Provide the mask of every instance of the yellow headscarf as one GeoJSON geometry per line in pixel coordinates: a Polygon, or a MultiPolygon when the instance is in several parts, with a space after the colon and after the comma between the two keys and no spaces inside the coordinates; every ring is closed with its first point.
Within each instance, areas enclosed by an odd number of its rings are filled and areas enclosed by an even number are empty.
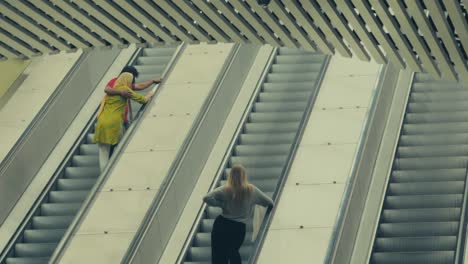
{"type": "MultiPolygon", "coordinates": [[[[131,87],[132,87],[133,77],[134,76],[130,73],[126,72],[123,73],[122,72],[116,81],[113,88],[115,89],[122,86],[131,87]]],[[[100,107],[100,108],[97,115],[99,117],[103,110],[105,105],[105,100],[107,96],[107,94],[105,94],[101,102],[100,107]]]]}

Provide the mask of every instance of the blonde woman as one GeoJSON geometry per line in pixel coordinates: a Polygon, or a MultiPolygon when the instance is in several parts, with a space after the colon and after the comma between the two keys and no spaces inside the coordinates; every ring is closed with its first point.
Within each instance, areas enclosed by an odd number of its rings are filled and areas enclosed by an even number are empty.
{"type": "MultiPolygon", "coordinates": [[[[121,95],[107,95],[105,98],[100,111],[98,115],[98,119],[94,138],[94,142],[99,144],[99,164],[101,172],[103,171],[109,159],[111,146],[116,145],[120,139],[127,102],[127,98],[121,95]]],[[[125,72],[119,76],[114,85],[114,89],[121,92],[125,91],[130,94],[130,99],[131,99],[143,104],[147,102],[154,95],[154,91],[150,91],[144,96],[137,94],[131,89],[134,77],[131,73],[125,72]]]]}
{"type": "Polygon", "coordinates": [[[222,208],[222,214],[215,219],[211,235],[212,259],[212,264],[241,264],[241,258],[239,250],[245,238],[246,228],[246,224],[251,220],[254,207],[257,204],[266,207],[273,207],[273,201],[256,187],[248,182],[245,168],[237,164],[232,167],[226,184],[214,190],[206,195],[203,200],[209,205],[222,208]]]}

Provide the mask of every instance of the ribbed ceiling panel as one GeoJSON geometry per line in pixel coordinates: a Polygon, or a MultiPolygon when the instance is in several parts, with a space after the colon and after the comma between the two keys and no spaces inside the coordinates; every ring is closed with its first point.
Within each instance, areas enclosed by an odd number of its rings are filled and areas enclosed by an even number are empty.
{"type": "Polygon", "coordinates": [[[379,63],[391,62],[403,68],[409,68],[417,72],[425,71],[437,78],[468,81],[467,61],[468,31],[467,0],[274,0],[265,8],[258,5],[256,0],[113,0],[2,0],[0,4],[0,59],[17,58],[28,58],[48,53],[100,47],[124,47],[132,42],[141,45],[162,45],[181,42],[198,43],[237,42],[292,47],[349,57],[354,56],[362,60],[374,60],[379,63]]]}

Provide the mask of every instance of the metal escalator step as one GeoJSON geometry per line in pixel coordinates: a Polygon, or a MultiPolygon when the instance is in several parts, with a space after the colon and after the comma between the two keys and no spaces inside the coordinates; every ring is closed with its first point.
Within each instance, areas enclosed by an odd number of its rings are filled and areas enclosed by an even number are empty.
{"type": "Polygon", "coordinates": [[[273,155],[286,155],[289,153],[291,146],[290,144],[278,144],[274,145],[268,144],[270,145],[239,145],[235,146],[234,151],[235,155],[240,156],[249,156],[264,155],[268,156],[273,155]]]}
{"type": "Polygon", "coordinates": [[[92,178],[96,178],[100,175],[100,171],[99,167],[66,167],[64,177],[67,178],[72,179],[92,178]]]}
{"type": "Polygon", "coordinates": [[[386,209],[399,209],[422,208],[448,208],[461,207],[463,200],[463,194],[436,195],[413,195],[415,194],[407,195],[392,196],[388,194],[386,195],[384,207],[386,209]]]}
{"type": "Polygon", "coordinates": [[[397,152],[398,157],[402,158],[423,157],[439,157],[462,156],[468,156],[468,145],[436,145],[434,146],[412,146],[406,147],[402,146],[398,147],[397,152]]]}
{"type": "Polygon", "coordinates": [[[309,54],[311,55],[300,54],[296,54],[298,55],[278,55],[275,60],[276,64],[297,64],[312,63],[323,62],[325,56],[321,55],[309,54]]]}
{"type": "Polygon", "coordinates": [[[269,157],[261,156],[232,156],[230,159],[230,165],[237,164],[241,164],[247,167],[256,167],[260,168],[267,167],[280,167],[284,165],[286,161],[287,157],[287,155],[276,155],[272,156],[267,156],[269,157]]]}
{"type": "MultiPolygon", "coordinates": [[[[285,83],[304,82],[312,82],[317,78],[319,73],[317,72],[303,72],[301,73],[269,73],[266,78],[266,82],[273,83],[285,83]]],[[[280,65],[282,66],[286,66],[287,68],[287,65],[280,65]]]]}
{"type": "Polygon", "coordinates": [[[257,133],[259,134],[242,134],[240,137],[239,143],[245,145],[254,145],[275,144],[292,144],[293,141],[296,134],[294,133],[285,133],[267,134],[263,134],[257,133]]]}
{"type": "MultiPolygon", "coordinates": [[[[310,96],[311,92],[294,92],[291,91],[287,92],[271,92],[273,93],[267,92],[261,93],[259,96],[259,102],[264,103],[279,102],[283,103],[288,102],[298,103],[303,105],[307,103],[307,100],[310,96]]],[[[302,111],[306,108],[302,108],[297,111],[302,111]]]]}
{"type": "Polygon", "coordinates": [[[35,229],[65,229],[69,226],[72,221],[74,217],[75,216],[34,216],[32,220],[32,227],[35,229]]]}
{"type": "Polygon", "coordinates": [[[45,257],[25,258],[20,258],[15,257],[11,258],[7,258],[5,263],[8,264],[48,264],[49,262],[49,257],[45,257]]]}
{"type": "Polygon", "coordinates": [[[51,191],[49,194],[49,202],[52,203],[79,203],[83,202],[86,198],[89,192],[90,191],[51,191]]]}
{"type": "Polygon", "coordinates": [[[463,90],[467,87],[463,85],[458,83],[446,83],[443,85],[438,84],[440,83],[427,83],[415,82],[414,84],[413,82],[412,90],[415,92],[427,92],[442,91],[446,91],[463,90]]]}
{"type": "Polygon", "coordinates": [[[282,83],[264,83],[262,87],[264,92],[274,93],[275,92],[294,92],[309,91],[314,87],[315,83],[316,82],[297,82],[293,83],[286,83],[288,84],[282,83]]]}
{"type": "Polygon", "coordinates": [[[392,174],[390,179],[392,183],[415,182],[429,182],[433,181],[437,182],[444,181],[464,181],[466,177],[466,170],[463,168],[459,168],[457,169],[444,169],[422,170],[396,170],[392,171],[392,174]]]}
{"type": "Polygon", "coordinates": [[[40,211],[42,216],[67,216],[65,215],[73,216],[78,212],[81,206],[81,203],[43,203],[41,206],[41,211],[40,211]]]}
{"type": "Polygon", "coordinates": [[[464,181],[451,181],[445,182],[428,182],[406,183],[390,183],[387,191],[387,195],[410,195],[433,194],[462,194],[464,191],[464,181]]]}
{"type": "Polygon", "coordinates": [[[58,243],[65,233],[67,229],[56,229],[54,230],[47,229],[43,230],[25,230],[24,234],[23,235],[24,243],[58,243]]]}
{"type": "Polygon", "coordinates": [[[468,133],[452,133],[448,134],[444,134],[424,135],[405,135],[401,136],[399,143],[400,146],[415,146],[424,145],[428,146],[445,145],[451,145],[468,144],[468,133]]]}
{"type": "Polygon", "coordinates": [[[438,236],[436,237],[407,237],[385,238],[377,238],[375,245],[375,252],[394,252],[417,251],[436,251],[455,250],[457,241],[457,236],[438,236]]]}
{"type": "MultiPolygon", "coordinates": [[[[280,167],[270,167],[268,168],[247,168],[248,174],[248,176],[250,180],[263,179],[273,179],[271,178],[278,179],[281,174],[284,168],[280,167]]],[[[225,169],[224,178],[222,179],[226,179],[230,172],[230,168],[226,168],[228,169],[225,169]]]]}
{"type": "MultiPolygon", "coordinates": [[[[211,247],[191,247],[189,250],[188,254],[188,258],[191,260],[198,261],[210,261],[211,259],[211,247]]],[[[249,246],[242,246],[239,251],[241,256],[242,260],[247,260],[253,247],[249,246]]]]}
{"type": "Polygon", "coordinates": [[[84,144],[80,145],[80,154],[83,155],[98,155],[99,153],[98,145],[96,144],[84,144]]]}
{"type": "Polygon", "coordinates": [[[68,190],[89,190],[93,187],[96,182],[96,179],[92,178],[74,179],[70,179],[65,178],[61,179],[58,179],[57,183],[57,187],[58,189],[63,191],[68,190]]]}
{"type": "Polygon", "coordinates": [[[250,113],[249,117],[250,122],[267,123],[274,122],[299,122],[303,116],[303,112],[288,112],[286,113],[250,113]]]}
{"type": "Polygon", "coordinates": [[[456,123],[446,123],[424,124],[404,124],[402,131],[404,135],[412,135],[421,134],[419,135],[438,134],[461,133],[466,133],[468,130],[468,122],[460,122],[456,123]]]}
{"type": "Polygon", "coordinates": [[[413,103],[409,103],[407,108],[407,112],[412,113],[419,113],[440,112],[449,112],[462,111],[466,111],[468,110],[468,106],[465,102],[461,101],[457,101],[453,102],[435,102],[413,103]]]}
{"type": "Polygon", "coordinates": [[[392,223],[415,222],[437,222],[458,221],[460,216],[460,208],[428,208],[423,209],[384,209],[380,220],[384,223],[392,223]]]}
{"type": "Polygon", "coordinates": [[[74,155],[72,159],[72,165],[78,167],[98,167],[99,165],[99,161],[98,156],[94,155],[74,155]]]}
{"type": "Polygon", "coordinates": [[[161,74],[162,74],[166,67],[166,65],[137,65],[134,67],[138,70],[139,74],[152,74],[154,79],[156,77],[157,77],[161,74]]]}
{"type": "Polygon", "coordinates": [[[253,108],[255,113],[256,112],[291,112],[304,111],[307,105],[307,103],[302,103],[294,102],[290,103],[276,102],[258,102],[256,103],[255,103],[253,108]]]}
{"type": "Polygon", "coordinates": [[[377,252],[372,254],[371,260],[371,264],[434,264],[454,264],[454,251],[434,251],[432,252],[393,252],[389,253],[385,252],[377,252]]]}
{"type": "Polygon", "coordinates": [[[435,112],[427,113],[407,113],[405,117],[405,123],[409,124],[426,123],[449,123],[464,122],[468,122],[468,111],[460,111],[456,112],[441,112],[433,113],[435,112]]]}
{"type": "Polygon", "coordinates": [[[15,255],[18,257],[47,257],[51,256],[57,246],[58,243],[16,243],[15,246],[15,255]]]}
{"type": "Polygon", "coordinates": [[[275,65],[272,66],[272,72],[275,73],[302,73],[317,72],[321,69],[322,65],[321,63],[315,63],[313,64],[301,64],[283,65],[279,64],[275,65]]]}
{"type": "Polygon", "coordinates": [[[284,136],[291,136],[291,134],[293,138],[296,133],[299,123],[300,122],[285,122],[280,124],[276,123],[247,123],[244,128],[246,134],[263,134],[267,133],[272,135],[280,133],[287,133],[289,134],[284,136]]]}
{"type": "MultiPolygon", "coordinates": [[[[155,73],[149,73],[139,74],[138,78],[135,79],[135,81],[136,83],[145,82],[149,80],[151,80],[155,78],[160,76],[161,73],[157,72],[153,72],[155,73]]],[[[139,94],[144,94],[140,92],[139,94]]],[[[165,65],[163,65],[164,67],[165,69],[165,65]]]]}
{"type": "Polygon", "coordinates": [[[449,92],[426,92],[422,93],[416,92],[411,93],[410,98],[410,102],[430,102],[435,101],[439,102],[450,101],[463,101],[468,99],[468,91],[453,91],[449,92]]]}
{"type": "Polygon", "coordinates": [[[462,168],[466,168],[467,163],[467,159],[463,157],[436,157],[438,158],[430,157],[425,157],[423,158],[399,158],[394,161],[394,169],[401,170],[434,169],[445,169],[462,168]]]}
{"type": "Polygon", "coordinates": [[[156,57],[150,56],[142,56],[137,59],[137,65],[164,65],[168,63],[172,58],[172,56],[160,56],[156,57]]]}
{"type": "Polygon", "coordinates": [[[280,47],[278,50],[279,50],[279,55],[300,55],[309,54],[313,54],[312,52],[308,52],[304,50],[295,48],[280,47]]]}
{"type": "Polygon", "coordinates": [[[420,237],[425,236],[453,236],[458,235],[459,227],[459,222],[454,221],[452,222],[438,222],[437,224],[425,222],[403,223],[384,223],[379,225],[378,234],[376,234],[380,237],[403,237],[416,236],[420,237]]]}
{"type": "Polygon", "coordinates": [[[155,48],[144,48],[142,52],[143,56],[160,57],[165,57],[172,56],[176,49],[175,47],[157,47],[155,48]]]}

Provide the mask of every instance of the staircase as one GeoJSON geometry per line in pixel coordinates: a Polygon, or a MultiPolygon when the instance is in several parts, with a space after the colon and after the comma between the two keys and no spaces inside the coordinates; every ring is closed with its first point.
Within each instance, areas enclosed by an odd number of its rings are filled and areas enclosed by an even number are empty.
{"type": "MultiPolygon", "coordinates": [[[[0,260],[0,264],[46,264],[75,216],[94,185],[100,173],[99,169],[98,146],[93,143],[94,133],[94,125],[92,125],[74,151],[52,186],[47,192],[46,196],[39,204],[23,229],[16,235],[17,239],[10,247],[6,259],[0,260]]],[[[176,50],[176,46],[163,48],[145,48],[138,58],[135,65],[141,74],[137,81],[142,81],[161,76],[176,50]]],[[[135,113],[140,109],[139,105],[133,105],[132,109],[135,113]]]]}
{"type": "Polygon", "coordinates": [[[414,78],[396,154],[387,190],[371,258],[372,264],[388,264],[393,263],[406,264],[454,264],[458,241],[459,229],[467,175],[468,141],[468,87],[460,84],[434,80],[427,74],[416,74],[414,78]]]}
{"type": "MultiPolygon", "coordinates": [[[[277,187],[279,179],[288,160],[292,145],[297,135],[300,123],[308,106],[312,101],[310,97],[315,95],[318,77],[324,65],[325,56],[294,49],[280,48],[268,73],[251,111],[232,150],[222,178],[215,187],[225,184],[230,168],[233,164],[240,163],[246,167],[250,181],[260,189],[271,197],[277,187]]],[[[221,208],[207,207],[201,220],[198,224],[198,228],[187,251],[183,263],[188,264],[206,264],[211,263],[211,232],[214,220],[221,212],[221,208]]],[[[249,260],[252,248],[252,224],[248,224],[246,238],[240,251],[244,263],[249,260]]]]}

